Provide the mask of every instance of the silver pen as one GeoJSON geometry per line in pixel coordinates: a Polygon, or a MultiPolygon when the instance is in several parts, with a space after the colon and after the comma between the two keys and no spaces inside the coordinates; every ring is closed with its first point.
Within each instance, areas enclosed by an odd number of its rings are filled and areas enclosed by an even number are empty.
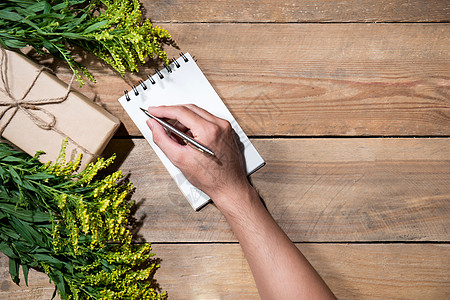
{"type": "Polygon", "coordinates": [[[159,118],[150,114],[147,110],[140,107],[140,108],[146,115],[155,120],[165,128],[179,137],[187,144],[191,146],[195,149],[209,154],[213,156],[215,156],[214,152],[209,149],[203,145],[179,130],[170,124],[159,118]]]}

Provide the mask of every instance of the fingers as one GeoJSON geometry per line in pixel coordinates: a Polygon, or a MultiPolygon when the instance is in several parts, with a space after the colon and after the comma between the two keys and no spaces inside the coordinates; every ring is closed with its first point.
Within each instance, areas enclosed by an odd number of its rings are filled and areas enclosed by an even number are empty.
{"type": "Polygon", "coordinates": [[[177,121],[173,124],[174,127],[183,132],[185,132],[189,129],[181,123],[177,121]]]}
{"type": "MultiPolygon", "coordinates": [[[[150,113],[157,117],[177,121],[173,125],[178,129],[183,132],[198,140],[199,142],[214,146],[217,141],[223,134],[228,132],[231,127],[230,123],[226,120],[219,118],[200,108],[192,104],[186,105],[170,106],[148,107],[150,113]]],[[[149,119],[147,123],[153,133],[153,139],[156,144],[177,167],[179,163],[189,156],[188,152],[192,151],[192,147],[187,147],[184,141],[178,137],[165,131],[163,127],[155,120],[149,119]]]]}
{"type": "Polygon", "coordinates": [[[171,161],[177,166],[182,159],[183,153],[190,150],[185,147],[186,146],[181,145],[176,141],[171,138],[166,132],[165,130],[159,123],[152,119],[148,119],[147,124],[152,131],[153,139],[154,143],[158,146],[171,161]]]}
{"type": "Polygon", "coordinates": [[[149,107],[148,109],[150,113],[158,117],[162,118],[166,118],[176,120],[181,123],[186,127],[192,130],[196,128],[200,128],[206,125],[211,122],[207,120],[196,113],[192,111],[192,110],[185,106],[160,106],[156,107],[149,107]]]}
{"type": "MultiPolygon", "coordinates": [[[[193,137],[193,136],[189,128],[188,128],[179,122],[177,121],[172,125],[180,131],[191,137],[193,137]]],[[[184,145],[187,143],[181,138],[179,136],[172,133],[166,131],[169,136],[174,140],[178,142],[179,144],[184,145]]]]}
{"type": "Polygon", "coordinates": [[[185,106],[205,119],[219,126],[223,129],[227,129],[231,124],[226,120],[218,117],[214,115],[200,107],[194,104],[186,104],[185,106]]]}
{"type": "Polygon", "coordinates": [[[186,104],[185,107],[189,108],[189,109],[205,119],[213,123],[215,123],[219,118],[212,114],[202,108],[201,108],[194,104],[186,104]]]}

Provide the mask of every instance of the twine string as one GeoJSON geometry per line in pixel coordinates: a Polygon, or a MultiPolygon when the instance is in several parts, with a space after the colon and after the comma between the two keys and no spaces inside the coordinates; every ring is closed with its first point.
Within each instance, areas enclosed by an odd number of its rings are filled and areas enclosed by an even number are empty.
{"type": "Polygon", "coordinates": [[[4,94],[6,97],[0,100],[0,106],[6,107],[0,114],[0,121],[8,111],[13,110],[0,128],[0,136],[2,136],[4,131],[14,117],[18,110],[22,111],[32,120],[35,125],[44,130],[51,130],[56,132],[73,144],[82,151],[90,155],[95,156],[95,155],[75,141],[56,127],[56,117],[49,111],[42,107],[41,105],[62,103],[67,99],[71,91],[71,87],[76,75],[73,75],[71,80],[64,95],[60,97],[29,100],[25,100],[25,99],[33,88],[42,72],[48,68],[42,67],[37,70],[37,74],[21,98],[16,98],[12,93],[9,85],[8,74],[8,60],[6,51],[1,47],[2,56],[0,62],[0,76],[3,84],[3,88],[0,87],[0,92],[4,94]],[[40,117],[35,111],[38,111],[46,115],[49,119],[49,122],[40,117]]]}

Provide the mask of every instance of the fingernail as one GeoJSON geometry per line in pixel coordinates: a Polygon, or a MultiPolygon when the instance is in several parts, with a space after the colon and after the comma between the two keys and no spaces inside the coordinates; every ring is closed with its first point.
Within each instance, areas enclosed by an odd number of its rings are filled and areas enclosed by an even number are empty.
{"type": "Polygon", "coordinates": [[[147,124],[151,130],[153,129],[153,125],[151,120],[149,120],[148,119],[147,124]]]}

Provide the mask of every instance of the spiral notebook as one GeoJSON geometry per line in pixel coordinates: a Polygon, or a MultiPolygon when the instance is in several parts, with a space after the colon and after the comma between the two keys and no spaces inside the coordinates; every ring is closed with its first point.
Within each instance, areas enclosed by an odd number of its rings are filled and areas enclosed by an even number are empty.
{"type": "Polygon", "coordinates": [[[173,165],[167,157],[153,141],[151,132],[146,123],[147,117],[140,109],[150,106],[167,105],[176,105],[193,103],[219,117],[228,120],[239,137],[241,150],[244,154],[247,174],[251,174],[265,164],[262,158],[213,88],[189,53],[181,54],[179,58],[152,76],[148,76],[148,80],[139,82],[130,92],[126,91],[119,101],[133,121],[159,157],[176,183],[191,205],[197,211],[209,202],[210,197],[190,183],[184,176],[178,168],[173,165]]]}

